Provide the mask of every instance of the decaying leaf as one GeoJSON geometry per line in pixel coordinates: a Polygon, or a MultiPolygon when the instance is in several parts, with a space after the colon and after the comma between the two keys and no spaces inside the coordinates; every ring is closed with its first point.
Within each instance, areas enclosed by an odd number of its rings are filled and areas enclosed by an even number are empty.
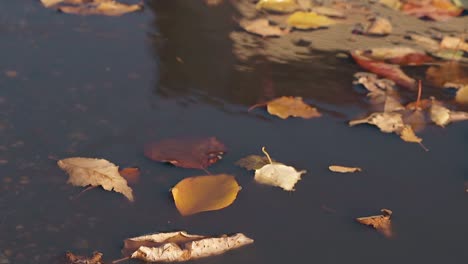
{"type": "Polygon", "coordinates": [[[365,31],[366,34],[369,35],[383,36],[387,35],[391,33],[393,28],[389,20],[385,18],[381,17],[376,17],[378,18],[373,19],[365,31]]]}
{"type": "Polygon", "coordinates": [[[163,162],[168,162],[176,166],[186,168],[204,169],[218,161],[227,150],[223,143],[214,137],[208,138],[190,138],[168,139],[157,142],[148,143],[145,147],[145,156],[151,160],[163,162]]]}
{"type": "Polygon", "coordinates": [[[95,251],[97,252],[93,252],[93,256],[89,258],[90,257],[76,255],[71,252],[67,252],[66,255],[66,264],[104,264],[104,262],[102,259],[103,254],[99,252],[95,251]]]}
{"type": "Polygon", "coordinates": [[[241,189],[234,176],[223,174],[218,175],[198,176],[184,179],[175,185],[171,190],[178,211],[184,216],[195,214],[200,212],[218,210],[227,207],[233,203],[236,198],[238,193],[241,189]]]}
{"type": "Polygon", "coordinates": [[[395,84],[393,81],[386,79],[379,79],[375,74],[364,72],[359,72],[355,74],[354,73],[355,81],[352,83],[356,85],[360,84],[365,87],[368,92],[367,96],[370,98],[370,102],[374,105],[381,106],[382,109],[378,109],[378,111],[390,112],[395,111],[399,111],[404,109],[403,105],[401,105],[400,100],[395,88],[395,84]]]}
{"type": "Polygon", "coordinates": [[[73,185],[82,187],[90,185],[93,186],[102,186],[105,190],[118,192],[121,193],[131,201],[134,200],[132,189],[127,185],[127,181],[119,174],[118,166],[104,159],[85,158],[77,157],[75,158],[68,158],[60,160],[57,163],[60,168],[69,174],[68,184],[69,183],[73,185]]]}
{"type": "Polygon", "coordinates": [[[392,233],[391,220],[392,211],[388,209],[381,209],[382,215],[377,215],[365,217],[360,217],[355,219],[360,223],[369,226],[371,226],[380,232],[381,232],[387,237],[392,237],[392,233]]]}
{"type": "Polygon", "coordinates": [[[280,27],[276,26],[270,25],[269,21],[270,20],[261,18],[261,19],[252,20],[252,21],[248,20],[244,20],[246,19],[240,21],[240,26],[248,32],[259,35],[263,37],[274,36],[279,36],[283,35],[287,33],[287,31],[283,31],[280,27]]]}
{"type": "MultiPolygon", "coordinates": [[[[270,164],[268,157],[264,157],[257,155],[250,155],[248,156],[243,158],[236,162],[235,164],[248,170],[255,170],[259,169],[268,164],[270,164]]],[[[276,161],[272,161],[273,163],[276,161]]]]}
{"type": "Polygon", "coordinates": [[[270,157],[263,146],[262,150],[267,157],[270,163],[264,166],[259,169],[255,170],[255,180],[260,183],[268,185],[280,187],[287,191],[294,191],[294,186],[301,178],[302,173],[303,174],[307,172],[304,170],[300,171],[296,171],[295,167],[285,165],[281,163],[273,163],[270,157]]]}
{"type": "Polygon", "coordinates": [[[147,262],[179,262],[197,259],[212,256],[219,255],[231,250],[253,243],[255,241],[241,233],[234,234],[229,236],[225,235],[217,237],[210,237],[188,234],[184,231],[178,231],[167,233],[159,233],[126,239],[124,243],[124,252],[128,253],[126,255],[132,258],[140,259],[147,262]]]}
{"type": "Polygon", "coordinates": [[[287,13],[292,12],[298,8],[297,4],[295,0],[260,0],[256,5],[257,10],[263,10],[276,12],[287,13]]]}
{"type": "Polygon", "coordinates": [[[66,13],[72,14],[87,15],[97,15],[116,16],[120,16],[127,13],[138,11],[143,9],[143,6],[140,4],[135,4],[131,5],[118,2],[114,0],[41,0],[44,6],[48,8],[55,8],[60,11],[66,13]]]}
{"type": "Polygon", "coordinates": [[[365,118],[350,121],[348,125],[353,126],[366,123],[377,126],[382,132],[387,133],[391,133],[399,131],[403,129],[404,125],[401,113],[393,112],[376,112],[378,113],[373,113],[369,116],[365,118]]]}
{"type": "Polygon", "coordinates": [[[322,116],[321,114],[316,108],[312,107],[305,103],[303,101],[301,97],[297,97],[283,96],[284,97],[277,98],[267,103],[267,110],[270,114],[275,115],[283,119],[285,119],[291,116],[296,117],[301,117],[307,119],[313,118],[322,116]]]}
{"type": "Polygon", "coordinates": [[[327,27],[331,25],[336,24],[336,21],[325,16],[320,15],[314,12],[305,12],[300,11],[293,13],[287,20],[287,24],[291,27],[293,27],[299,29],[315,29],[323,27],[327,27]]]}
{"type": "Polygon", "coordinates": [[[336,165],[331,165],[330,167],[329,165],[329,170],[333,172],[344,173],[351,173],[358,172],[362,171],[362,169],[358,167],[348,167],[336,165]]]}

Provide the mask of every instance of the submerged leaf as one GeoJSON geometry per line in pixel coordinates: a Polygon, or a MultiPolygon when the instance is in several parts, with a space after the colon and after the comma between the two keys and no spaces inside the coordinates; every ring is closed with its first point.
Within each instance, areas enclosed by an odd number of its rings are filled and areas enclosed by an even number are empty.
{"type": "Polygon", "coordinates": [[[387,237],[392,237],[392,233],[391,220],[390,220],[392,213],[392,211],[387,209],[381,209],[382,215],[377,215],[365,217],[360,217],[356,219],[359,223],[366,225],[371,226],[380,232],[381,232],[387,237]]]}
{"type": "Polygon", "coordinates": [[[103,254],[99,252],[94,252],[92,257],[88,258],[90,257],[76,255],[71,252],[67,252],[66,254],[67,264],[82,264],[80,263],[87,264],[104,264],[104,262],[102,259],[103,254]]]}
{"type": "Polygon", "coordinates": [[[235,164],[248,170],[255,170],[259,169],[268,164],[270,164],[270,163],[267,157],[263,157],[258,155],[250,155],[248,156],[243,158],[236,162],[235,164]]]}
{"type": "Polygon", "coordinates": [[[362,169],[358,167],[348,167],[336,165],[331,165],[330,167],[329,165],[329,170],[333,172],[346,173],[351,173],[358,172],[362,171],[362,169]]]}
{"type": "Polygon", "coordinates": [[[145,146],[145,156],[153,161],[168,162],[179,167],[188,168],[203,169],[217,162],[227,150],[223,143],[214,137],[208,138],[190,138],[168,139],[150,143],[145,146]]]}
{"type": "Polygon", "coordinates": [[[139,180],[140,173],[140,169],[137,167],[128,167],[119,171],[120,175],[127,180],[128,183],[132,184],[136,184],[139,180]]]}
{"type": "Polygon", "coordinates": [[[217,175],[199,176],[186,178],[175,185],[171,190],[178,211],[184,216],[206,211],[210,211],[222,209],[232,204],[241,188],[233,176],[225,174],[221,174],[217,175]]]}
{"type": "Polygon", "coordinates": [[[131,201],[135,200],[134,199],[131,188],[127,185],[127,181],[119,174],[118,167],[114,164],[104,159],[84,158],[78,157],[76,158],[68,158],[60,160],[57,163],[60,168],[69,174],[68,184],[69,183],[73,185],[82,187],[90,185],[93,186],[102,186],[105,190],[118,192],[121,193],[131,201]]]}
{"type": "Polygon", "coordinates": [[[318,117],[322,116],[321,115],[316,108],[312,107],[305,103],[303,101],[301,97],[294,97],[282,96],[284,97],[277,98],[267,103],[267,110],[270,114],[275,115],[283,119],[285,119],[290,116],[297,117],[301,117],[307,119],[318,117]]]}
{"type": "Polygon", "coordinates": [[[297,28],[300,29],[315,29],[323,27],[326,27],[331,25],[336,24],[336,21],[325,16],[320,15],[314,12],[306,12],[298,11],[291,15],[287,20],[287,24],[291,27],[297,28]]]}
{"type": "Polygon", "coordinates": [[[133,258],[140,259],[147,262],[179,262],[197,259],[212,256],[219,255],[231,250],[253,243],[254,241],[241,233],[234,234],[229,236],[225,235],[217,237],[210,237],[188,234],[184,231],[176,231],[178,232],[160,233],[152,234],[139,237],[131,238],[125,240],[124,251],[133,258]]]}

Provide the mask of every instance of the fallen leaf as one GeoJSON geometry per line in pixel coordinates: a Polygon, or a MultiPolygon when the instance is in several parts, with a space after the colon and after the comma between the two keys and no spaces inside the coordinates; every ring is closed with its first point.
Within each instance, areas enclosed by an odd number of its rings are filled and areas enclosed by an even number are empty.
{"type": "Polygon", "coordinates": [[[151,160],[163,162],[168,162],[176,166],[186,168],[204,169],[218,161],[227,150],[223,143],[214,137],[208,138],[190,138],[168,139],[157,142],[148,143],[145,147],[145,156],[151,160]]]}
{"type": "Polygon", "coordinates": [[[317,13],[317,14],[326,16],[330,17],[341,18],[345,18],[346,16],[344,12],[340,10],[333,8],[321,6],[317,6],[319,7],[312,7],[311,10],[313,12],[317,13]]]}
{"type": "Polygon", "coordinates": [[[126,167],[119,171],[120,175],[127,180],[128,183],[132,184],[136,184],[139,180],[140,173],[140,169],[137,167],[126,167]]]}
{"type": "Polygon", "coordinates": [[[270,157],[263,146],[262,150],[265,154],[269,160],[270,164],[265,165],[259,169],[255,170],[255,175],[254,179],[259,183],[273,186],[280,187],[287,191],[294,191],[294,187],[297,182],[301,179],[302,174],[306,173],[306,170],[298,171],[293,167],[280,163],[273,163],[270,157]]]}
{"type": "Polygon", "coordinates": [[[400,100],[395,88],[395,84],[393,81],[386,79],[379,79],[375,74],[364,72],[359,72],[353,75],[355,79],[353,82],[354,85],[360,84],[369,91],[367,95],[370,99],[370,101],[373,105],[382,106],[382,109],[378,109],[378,111],[390,112],[395,111],[403,110],[405,108],[401,105],[400,100]]]}
{"type": "Polygon", "coordinates": [[[71,14],[88,15],[97,15],[116,16],[120,16],[127,13],[138,11],[143,9],[143,6],[140,4],[134,4],[130,5],[128,4],[120,3],[114,0],[40,0],[45,7],[49,8],[53,7],[62,12],[71,14]]]}
{"type": "Polygon", "coordinates": [[[105,190],[109,191],[113,190],[117,192],[121,193],[131,201],[135,200],[134,199],[131,188],[127,185],[127,181],[119,174],[118,166],[104,159],[85,158],[78,157],[74,158],[68,158],[60,160],[57,163],[60,168],[68,173],[69,175],[68,183],[73,185],[82,187],[90,185],[93,186],[102,186],[105,190]]]}
{"type": "Polygon", "coordinates": [[[393,236],[391,223],[390,217],[391,219],[392,212],[391,210],[385,209],[381,209],[382,215],[377,215],[365,217],[360,217],[355,219],[360,223],[369,226],[371,226],[377,230],[382,233],[387,237],[391,237],[393,236]]]}
{"type": "Polygon", "coordinates": [[[358,119],[350,121],[348,125],[353,126],[366,123],[377,126],[382,132],[387,133],[391,133],[399,131],[403,129],[404,125],[401,113],[391,112],[376,112],[362,119],[358,119]]]}
{"type": "Polygon", "coordinates": [[[261,19],[252,20],[252,21],[244,19],[240,21],[240,26],[248,32],[259,35],[263,37],[274,36],[281,36],[287,33],[288,32],[284,31],[279,27],[270,25],[269,21],[270,20],[261,18],[261,19]]]}
{"type": "Polygon", "coordinates": [[[403,141],[411,143],[418,143],[425,151],[429,151],[429,149],[423,145],[422,140],[423,142],[422,138],[417,137],[414,131],[410,125],[405,125],[403,129],[400,131],[398,133],[403,141]]]}
{"type": "Polygon", "coordinates": [[[212,256],[219,255],[231,250],[253,243],[254,241],[241,233],[234,234],[230,236],[224,235],[217,237],[209,237],[197,235],[192,235],[188,234],[184,231],[166,233],[159,233],[132,238],[125,240],[124,252],[130,252],[131,258],[140,259],[147,262],[178,262],[192,260],[212,256]],[[133,248],[139,246],[135,249],[133,248]]]}
{"type": "Polygon", "coordinates": [[[208,6],[217,6],[223,3],[223,0],[204,0],[204,3],[208,6]]]}
{"type": "Polygon", "coordinates": [[[76,255],[71,252],[67,252],[66,255],[67,264],[104,264],[104,262],[102,259],[103,254],[99,252],[93,252],[93,256],[89,258],[85,256],[82,256],[76,255]]]}
{"type": "Polygon", "coordinates": [[[404,112],[403,117],[404,123],[410,126],[414,131],[419,132],[425,129],[426,123],[426,119],[425,114],[422,109],[418,108],[419,109],[412,110],[408,110],[404,112]]]}
{"type": "Polygon", "coordinates": [[[351,55],[358,65],[365,69],[378,75],[385,78],[392,80],[397,84],[410,89],[414,90],[416,85],[416,81],[410,77],[405,74],[398,65],[389,64],[384,62],[379,61],[375,61],[367,57],[362,55],[364,51],[356,50],[351,53],[351,55]]]}
{"type": "Polygon", "coordinates": [[[432,62],[432,58],[421,51],[412,48],[401,46],[397,46],[395,47],[389,47],[375,48],[367,50],[362,51],[361,55],[371,59],[381,61],[393,64],[404,65],[421,65],[428,62],[432,62]]]}
{"type": "Polygon", "coordinates": [[[444,36],[440,44],[440,47],[443,49],[462,50],[466,52],[468,52],[468,43],[463,40],[462,38],[448,36],[444,36]]]}
{"type": "Polygon", "coordinates": [[[220,175],[197,176],[184,179],[175,185],[171,190],[176,206],[181,215],[186,216],[202,212],[222,209],[232,204],[241,188],[233,176],[225,174],[218,174],[220,175]]]}
{"type": "Polygon", "coordinates": [[[379,3],[388,7],[395,10],[400,10],[402,4],[400,0],[379,0],[379,3]]]}
{"type": "Polygon", "coordinates": [[[378,18],[373,19],[367,28],[365,33],[368,35],[384,36],[390,34],[392,31],[392,26],[389,20],[385,18],[380,17],[376,17],[378,18]]]}
{"type": "Polygon", "coordinates": [[[16,78],[18,76],[18,72],[13,70],[7,70],[6,72],[5,70],[5,75],[10,78],[16,78]]]}
{"type": "Polygon", "coordinates": [[[455,122],[468,120],[468,114],[467,112],[457,111],[451,111],[450,114],[450,122],[455,122]]]}
{"type": "Polygon", "coordinates": [[[458,89],[455,97],[455,101],[462,104],[468,104],[468,84],[465,84],[458,89]]]}
{"type": "Polygon", "coordinates": [[[433,0],[429,1],[413,0],[407,0],[402,4],[401,10],[406,14],[418,17],[419,18],[425,17],[430,18],[437,21],[445,21],[452,17],[459,16],[463,12],[463,8],[457,7],[456,5],[452,4],[450,0],[433,0]]]}
{"type": "Polygon", "coordinates": [[[298,8],[297,4],[295,0],[260,0],[256,5],[256,9],[259,10],[273,11],[274,12],[287,13],[292,12],[298,8]]]}
{"type": "Polygon", "coordinates": [[[275,115],[283,119],[285,119],[291,116],[296,117],[301,117],[307,119],[313,118],[321,116],[321,113],[315,108],[303,102],[302,98],[300,97],[282,96],[284,97],[277,98],[267,103],[267,110],[270,114],[275,115]]]}
{"type": "Polygon", "coordinates": [[[426,71],[426,77],[430,82],[436,86],[443,87],[447,83],[451,83],[464,84],[468,85],[468,67],[463,64],[451,61],[441,64],[437,66],[433,66],[429,67],[426,71]]]}
{"type": "Polygon", "coordinates": [[[235,164],[248,170],[256,170],[261,168],[266,165],[270,163],[267,157],[263,157],[258,155],[250,155],[248,156],[243,158],[236,162],[235,164]]]}
{"type": "Polygon", "coordinates": [[[433,122],[439,126],[444,127],[448,124],[450,123],[450,110],[444,106],[443,105],[442,103],[436,100],[434,99],[436,98],[432,98],[431,97],[432,101],[430,109],[430,117],[433,122]]]}
{"type": "Polygon", "coordinates": [[[358,167],[348,167],[336,165],[331,165],[330,167],[329,165],[329,170],[333,172],[346,173],[351,173],[358,172],[362,171],[362,169],[358,167]]]}
{"type": "Polygon", "coordinates": [[[291,27],[293,27],[299,29],[315,29],[325,27],[327,27],[331,25],[336,24],[336,21],[329,18],[325,16],[320,15],[314,12],[305,12],[300,11],[293,13],[287,20],[287,24],[291,27]]]}

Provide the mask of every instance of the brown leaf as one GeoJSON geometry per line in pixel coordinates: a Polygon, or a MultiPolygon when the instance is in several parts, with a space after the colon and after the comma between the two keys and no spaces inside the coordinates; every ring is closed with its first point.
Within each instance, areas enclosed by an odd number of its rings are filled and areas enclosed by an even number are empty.
{"type": "Polygon", "coordinates": [[[285,119],[291,116],[296,117],[301,117],[307,119],[313,118],[322,116],[317,109],[303,102],[302,98],[300,97],[282,96],[284,97],[277,98],[267,103],[267,110],[270,114],[275,115],[283,119],[285,119]]]}
{"type": "Polygon", "coordinates": [[[329,170],[333,172],[346,173],[351,173],[358,172],[362,171],[362,169],[358,167],[348,167],[336,165],[331,165],[330,167],[329,165],[329,170]]]}
{"type": "Polygon", "coordinates": [[[437,66],[432,66],[427,69],[426,74],[426,78],[433,84],[440,87],[444,86],[447,83],[451,83],[464,84],[468,85],[468,68],[463,64],[451,61],[452,62],[447,62],[437,66]]]}
{"type": "Polygon", "coordinates": [[[176,166],[186,168],[204,169],[218,161],[227,150],[223,143],[214,137],[208,138],[190,138],[168,139],[157,142],[150,143],[145,146],[145,156],[151,160],[163,162],[168,162],[176,166]]]}
{"type": "Polygon", "coordinates": [[[81,264],[79,263],[88,264],[104,264],[104,262],[102,259],[103,254],[99,252],[93,252],[93,256],[89,258],[90,257],[76,255],[71,252],[67,252],[66,255],[67,264],[81,264]]]}
{"type": "Polygon", "coordinates": [[[267,157],[263,156],[255,155],[249,155],[237,161],[235,164],[248,170],[257,170],[270,163],[267,157]]]}
{"type": "Polygon", "coordinates": [[[432,0],[428,1],[414,0],[408,0],[402,5],[401,9],[404,13],[421,18],[421,17],[425,17],[430,18],[437,21],[443,21],[447,20],[452,17],[459,16],[463,11],[463,9],[452,4],[450,0],[432,0]]]}
{"type": "Polygon", "coordinates": [[[261,18],[261,19],[252,20],[252,21],[244,19],[240,21],[240,26],[248,32],[259,35],[263,37],[274,36],[280,36],[286,34],[287,34],[287,32],[282,30],[280,27],[271,25],[270,26],[269,21],[270,20],[261,18]]]}
{"type": "Polygon", "coordinates": [[[377,126],[382,132],[387,133],[391,133],[399,131],[404,127],[402,116],[400,113],[392,112],[376,112],[378,113],[373,113],[369,116],[362,119],[358,119],[350,121],[348,125],[353,126],[366,123],[377,126]]]}
{"type": "Polygon", "coordinates": [[[404,113],[403,117],[404,123],[410,125],[413,130],[417,132],[423,131],[426,125],[426,119],[425,114],[422,109],[418,109],[416,110],[409,110],[404,113]]]}
{"type": "Polygon", "coordinates": [[[461,50],[467,52],[468,52],[468,43],[466,42],[461,38],[448,36],[444,36],[440,44],[440,46],[442,49],[461,50]]]}
{"type": "Polygon", "coordinates": [[[371,35],[382,36],[390,34],[392,31],[392,26],[389,20],[385,18],[379,17],[377,17],[370,23],[366,30],[366,34],[371,35]]]}
{"type": "Polygon", "coordinates": [[[171,190],[176,206],[181,215],[186,216],[207,211],[220,210],[232,204],[236,198],[238,193],[241,189],[234,176],[223,174],[218,175],[198,176],[184,179],[175,185],[171,190]]]}
{"type": "Polygon", "coordinates": [[[127,182],[119,173],[116,165],[104,159],[84,158],[78,157],[76,158],[68,158],[60,160],[57,163],[60,168],[68,173],[69,175],[68,183],[73,185],[82,187],[90,185],[93,186],[101,186],[106,190],[110,191],[113,190],[122,194],[127,197],[130,201],[134,200],[132,189],[128,187],[127,182]]]}
{"type": "Polygon", "coordinates": [[[391,219],[392,212],[391,210],[385,209],[381,209],[382,215],[377,215],[365,217],[360,217],[355,219],[362,224],[373,227],[374,228],[385,235],[387,237],[391,237],[393,236],[391,223],[390,217],[391,219]]]}
{"type": "Polygon", "coordinates": [[[140,174],[140,169],[137,167],[126,167],[128,168],[124,168],[119,171],[120,175],[126,179],[128,183],[132,184],[136,184],[139,180],[140,174]]]}

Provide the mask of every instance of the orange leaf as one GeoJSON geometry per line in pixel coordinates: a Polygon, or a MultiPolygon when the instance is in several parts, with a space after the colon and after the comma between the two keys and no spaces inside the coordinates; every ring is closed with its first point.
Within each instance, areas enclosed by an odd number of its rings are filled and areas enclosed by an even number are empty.
{"type": "Polygon", "coordinates": [[[392,214],[392,211],[387,209],[381,209],[382,215],[377,215],[365,217],[361,217],[356,219],[359,223],[370,226],[381,232],[387,237],[392,237],[392,233],[391,222],[390,218],[392,214]]]}
{"type": "Polygon", "coordinates": [[[322,116],[317,109],[303,102],[301,97],[284,96],[273,100],[267,103],[267,110],[270,114],[275,115],[283,119],[285,119],[290,116],[297,117],[301,117],[307,119],[313,118],[322,116]]]}
{"type": "Polygon", "coordinates": [[[124,168],[119,171],[120,175],[126,179],[128,183],[132,184],[136,184],[139,180],[140,173],[140,169],[137,167],[126,167],[128,168],[124,168]]]}

